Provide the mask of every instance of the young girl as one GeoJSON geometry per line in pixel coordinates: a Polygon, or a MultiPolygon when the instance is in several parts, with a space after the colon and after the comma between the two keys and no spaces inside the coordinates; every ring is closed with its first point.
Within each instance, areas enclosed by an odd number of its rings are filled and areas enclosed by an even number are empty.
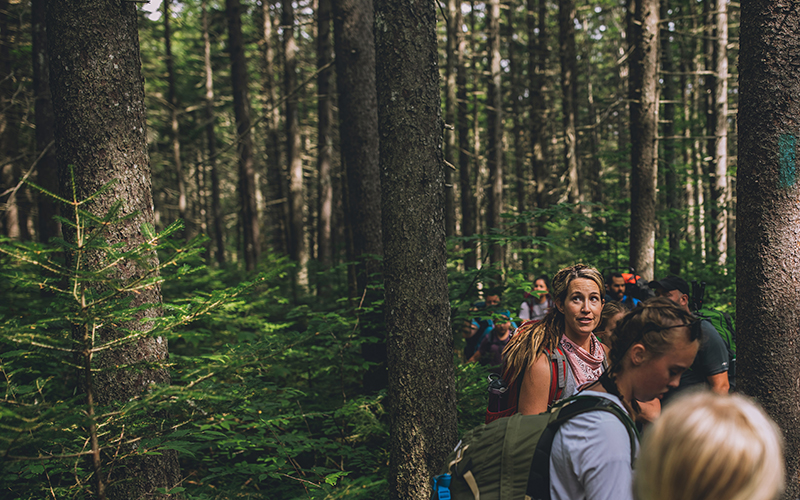
{"type": "Polygon", "coordinates": [[[603,307],[600,321],[594,333],[597,338],[606,346],[610,346],[611,335],[615,327],[624,315],[629,311],[627,307],[618,301],[606,301],[603,307]]]}
{"type": "MultiPolygon", "coordinates": [[[[648,300],[624,317],[612,335],[611,366],[595,383],[588,386],[581,394],[607,398],[635,417],[638,410],[637,401],[649,401],[660,397],[670,388],[678,385],[681,373],[690,367],[699,347],[698,336],[699,332],[689,314],[667,299],[658,298],[648,300]]],[[[551,499],[556,500],[632,500],[632,483],[631,444],[626,426],[619,418],[607,412],[596,411],[581,414],[567,421],[555,434],[550,457],[551,499]]]]}
{"type": "Polygon", "coordinates": [[[646,433],[637,463],[634,490],[638,500],[775,500],[783,490],[785,481],[781,432],[773,421],[753,401],[738,395],[720,395],[707,390],[675,399],[646,433]]]}
{"type": "Polygon", "coordinates": [[[560,348],[564,353],[568,362],[566,384],[560,397],[565,398],[573,395],[582,384],[596,380],[604,370],[605,350],[592,333],[599,322],[603,304],[604,282],[601,274],[595,269],[585,265],[578,264],[559,271],[552,280],[555,307],[551,309],[542,321],[535,323],[526,323],[519,328],[504,350],[503,379],[510,384],[521,377],[517,407],[521,414],[537,414],[546,410],[551,403],[551,377],[552,367],[550,354],[560,348]]]}

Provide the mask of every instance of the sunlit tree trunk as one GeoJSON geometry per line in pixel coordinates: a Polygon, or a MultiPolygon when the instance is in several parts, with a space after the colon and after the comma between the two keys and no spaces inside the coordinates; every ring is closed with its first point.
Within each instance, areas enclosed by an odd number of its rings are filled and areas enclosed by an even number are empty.
{"type": "Polygon", "coordinates": [[[5,193],[3,222],[6,236],[17,239],[25,239],[26,224],[24,211],[22,207],[22,191],[15,189],[21,177],[21,170],[19,164],[19,138],[20,122],[19,109],[20,103],[16,102],[15,89],[20,83],[12,65],[11,54],[16,32],[15,21],[11,19],[10,4],[8,0],[0,0],[0,153],[3,157],[0,161],[0,186],[5,193]]]}
{"type": "Polygon", "coordinates": [[[333,194],[331,174],[331,167],[333,148],[332,128],[333,124],[333,81],[331,29],[332,12],[331,0],[319,0],[317,15],[318,28],[317,41],[317,67],[320,72],[317,79],[318,97],[318,168],[319,184],[318,251],[318,260],[324,269],[329,268],[332,262],[331,233],[333,202],[333,194]]]}
{"type": "Polygon", "coordinates": [[[382,201],[385,250],[385,301],[387,340],[389,357],[390,449],[389,499],[421,499],[430,497],[431,477],[439,471],[442,463],[457,439],[453,351],[447,279],[444,216],[444,167],[441,149],[442,133],[436,34],[436,4],[425,0],[376,0],[377,83],[378,87],[382,201]]]}
{"type": "MultiPolygon", "coordinates": [[[[64,193],[70,197],[68,166],[74,166],[76,192],[79,199],[85,199],[113,180],[118,181],[86,207],[97,217],[105,215],[113,204],[123,200],[118,216],[129,216],[124,222],[108,228],[105,234],[109,244],[120,244],[123,251],[144,242],[141,225],[154,223],[150,163],[147,151],[144,91],[140,60],[136,4],[112,0],[50,0],[47,19],[51,85],[56,128],[59,175],[64,193]]],[[[98,371],[94,376],[87,400],[93,393],[95,402],[104,405],[116,401],[126,402],[140,395],[152,384],[168,384],[171,376],[164,366],[168,355],[167,342],[160,338],[142,336],[138,340],[95,354],[93,364],[98,371]]],[[[135,449],[120,445],[119,453],[134,454],[120,465],[104,470],[94,493],[99,498],[126,500],[136,498],[167,498],[155,492],[156,488],[170,489],[179,483],[180,475],[177,453],[167,450],[151,455],[135,455],[135,449]],[[102,496],[103,482],[111,484],[102,496]]],[[[143,329],[143,318],[157,315],[157,308],[150,307],[133,324],[105,326],[98,334],[101,343],[125,336],[129,329],[143,329]]],[[[156,285],[138,291],[132,300],[132,306],[161,303],[161,288],[156,285]]],[[[144,271],[137,263],[126,261],[118,267],[120,280],[137,280],[144,271]]],[[[126,439],[136,442],[136,428],[126,429],[126,439]]]]}
{"type": "MultiPolygon", "coordinates": [[[[602,164],[598,148],[600,143],[598,130],[600,125],[597,115],[595,100],[594,83],[595,68],[592,59],[593,47],[589,43],[592,39],[587,37],[587,46],[582,55],[584,61],[587,95],[587,108],[589,129],[586,134],[589,144],[590,157],[584,169],[585,189],[588,193],[588,198],[593,203],[602,203],[603,198],[601,179],[602,164]]],[[[589,33],[588,23],[584,18],[583,25],[584,32],[589,33]]]]}
{"type": "Polygon", "coordinates": [[[239,193],[241,208],[241,225],[245,266],[247,270],[254,270],[258,262],[260,251],[260,227],[258,217],[256,192],[257,188],[253,154],[247,72],[247,67],[243,44],[241,20],[241,6],[238,0],[226,0],[226,8],[229,32],[229,48],[231,60],[231,76],[233,92],[234,110],[237,125],[239,176],[239,193]]]}
{"type": "MultiPolygon", "coordinates": [[[[38,155],[42,155],[37,166],[37,183],[51,193],[58,193],[57,168],[55,149],[54,120],[49,79],[49,56],[47,48],[46,12],[48,0],[32,0],[31,9],[33,68],[33,82],[35,102],[36,148],[38,155]]],[[[59,213],[58,205],[53,198],[40,194],[38,198],[38,241],[45,242],[60,234],[60,225],[53,217],[59,213]]]]}
{"type": "Polygon", "coordinates": [[[800,316],[797,305],[800,300],[800,203],[800,173],[797,162],[800,137],[800,81],[797,77],[797,55],[800,51],[800,13],[795,2],[787,0],[750,0],[741,4],[739,72],[740,91],[738,124],[739,138],[736,284],[737,298],[738,389],[755,398],[782,429],[785,440],[785,455],[788,472],[786,499],[799,498],[800,487],[800,407],[793,402],[800,400],[800,366],[797,362],[797,347],[800,343],[800,316]]]}
{"type": "Polygon", "coordinates": [[[635,0],[633,30],[633,51],[630,59],[631,157],[632,174],[631,179],[631,220],[630,243],[630,264],[644,279],[653,280],[655,259],[655,216],[657,167],[657,145],[656,141],[658,101],[657,90],[659,0],[635,0]]]}
{"type": "Polygon", "coordinates": [[[714,227],[714,235],[715,251],[717,262],[720,266],[724,266],[727,261],[728,249],[728,236],[727,232],[729,199],[727,166],[728,162],[727,148],[728,110],[728,58],[727,54],[728,36],[728,23],[727,0],[716,0],[716,46],[714,52],[715,62],[714,95],[715,117],[714,129],[714,154],[712,178],[712,216],[714,227]]]}
{"type": "Polygon", "coordinates": [[[208,153],[207,164],[210,175],[211,199],[211,215],[215,248],[215,256],[217,263],[222,267],[225,263],[225,243],[224,226],[221,205],[220,180],[218,167],[216,159],[217,151],[217,141],[215,129],[216,118],[214,107],[214,95],[213,72],[211,62],[211,48],[209,30],[207,0],[202,1],[202,17],[204,48],[205,96],[205,115],[206,121],[205,128],[208,153]]]}
{"type": "MultiPolygon", "coordinates": [[[[486,5],[487,43],[489,78],[487,92],[487,162],[489,173],[489,191],[487,211],[487,232],[499,231],[501,227],[501,216],[503,212],[503,176],[504,164],[502,96],[501,77],[500,32],[499,24],[500,10],[500,0],[489,0],[486,5]]],[[[498,242],[494,242],[491,246],[491,262],[496,267],[496,271],[500,272],[503,266],[503,246],[498,242]]]]}

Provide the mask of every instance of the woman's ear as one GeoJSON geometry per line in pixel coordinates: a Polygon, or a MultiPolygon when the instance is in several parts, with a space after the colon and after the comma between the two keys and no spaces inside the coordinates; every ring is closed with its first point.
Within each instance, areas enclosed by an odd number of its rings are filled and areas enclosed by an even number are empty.
{"type": "Polygon", "coordinates": [[[633,366],[639,366],[645,361],[647,357],[647,353],[646,349],[642,343],[636,343],[630,348],[629,353],[630,359],[633,366]]]}
{"type": "Polygon", "coordinates": [[[564,314],[564,305],[563,303],[564,302],[557,299],[553,302],[555,303],[556,307],[560,313],[564,314]]]}

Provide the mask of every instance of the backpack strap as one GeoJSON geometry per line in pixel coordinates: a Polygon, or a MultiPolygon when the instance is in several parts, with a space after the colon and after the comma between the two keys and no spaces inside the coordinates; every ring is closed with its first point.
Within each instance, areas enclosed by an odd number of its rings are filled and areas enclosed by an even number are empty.
{"type": "Polygon", "coordinates": [[[550,358],[551,366],[551,376],[550,389],[548,397],[548,407],[563,396],[563,392],[566,385],[567,373],[567,362],[566,357],[560,347],[557,346],[555,351],[551,352],[545,348],[545,351],[550,358]]]}
{"type": "Polygon", "coordinates": [[[533,455],[526,488],[525,500],[550,500],[550,458],[553,441],[558,429],[567,421],[574,416],[591,411],[605,411],[613,414],[619,418],[625,426],[629,435],[631,450],[631,464],[635,459],[635,444],[639,439],[639,433],[629,415],[612,401],[605,398],[594,396],[577,396],[566,400],[554,411],[558,411],[557,415],[542,432],[533,455]]]}

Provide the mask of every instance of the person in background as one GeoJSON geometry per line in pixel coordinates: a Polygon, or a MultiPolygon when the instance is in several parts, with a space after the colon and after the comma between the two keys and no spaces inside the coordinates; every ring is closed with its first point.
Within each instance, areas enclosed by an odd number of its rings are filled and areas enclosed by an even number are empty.
{"type": "Polygon", "coordinates": [[[619,320],[629,311],[622,303],[617,301],[610,302],[606,301],[603,307],[600,321],[594,333],[600,341],[606,346],[610,346],[611,335],[619,320]]]}
{"type": "Polygon", "coordinates": [[[520,307],[519,317],[523,320],[533,320],[538,321],[543,319],[549,310],[553,307],[554,303],[552,298],[549,293],[546,278],[540,277],[535,280],[533,290],[525,295],[525,300],[520,307]]]}
{"type": "MultiPolygon", "coordinates": [[[[694,317],[664,298],[652,298],[627,314],[617,326],[612,337],[612,349],[609,355],[611,365],[598,380],[584,389],[580,394],[604,398],[621,408],[631,417],[635,417],[639,410],[637,401],[650,401],[664,395],[669,388],[678,385],[681,373],[691,366],[699,346],[699,331],[694,325],[694,317]]],[[[638,448],[638,440],[629,438],[629,429],[633,424],[626,425],[620,418],[607,412],[593,411],[574,416],[561,426],[554,436],[550,458],[551,498],[555,500],[632,500],[633,465],[631,461],[638,448]]]]}
{"type": "Polygon", "coordinates": [[[511,319],[506,316],[496,322],[490,333],[483,339],[478,349],[468,361],[469,362],[484,361],[490,367],[492,372],[499,373],[502,362],[502,354],[504,349],[511,337],[512,325],[511,319]]]}
{"type": "Polygon", "coordinates": [[[462,336],[465,340],[464,355],[464,359],[469,360],[479,347],[479,336],[477,335],[479,328],[478,322],[473,319],[463,321],[462,326],[462,336]]]}
{"type": "Polygon", "coordinates": [[[625,307],[630,311],[642,302],[639,299],[625,294],[626,286],[625,279],[621,273],[615,272],[609,274],[606,278],[606,293],[605,300],[606,302],[617,301],[622,302],[625,307]]]}
{"type": "MultiPolygon", "coordinates": [[[[465,324],[462,334],[467,341],[464,353],[465,359],[470,360],[480,347],[481,343],[488,337],[495,326],[495,321],[504,318],[511,318],[511,312],[502,306],[502,288],[489,288],[484,291],[484,300],[475,302],[470,310],[475,316],[469,321],[469,331],[467,331],[467,325],[465,324]]],[[[510,327],[514,328],[517,326],[512,322],[510,327]]]]}
{"type": "Polygon", "coordinates": [[[662,415],[646,432],[636,467],[637,474],[634,480],[634,493],[637,500],[775,500],[782,494],[785,484],[782,435],[778,427],[761,409],[749,399],[738,395],[721,395],[708,391],[702,391],[686,396],[682,395],[667,407],[662,415]]]}
{"type": "MultiPolygon", "coordinates": [[[[701,347],[691,369],[683,374],[679,387],[671,391],[664,400],[664,404],[678,392],[690,387],[703,384],[719,394],[727,394],[730,388],[728,377],[729,357],[727,347],[719,333],[709,321],[701,321],[701,347]]],[[[686,312],[691,314],[689,303],[690,288],[687,282],[681,278],[676,276],[669,277],[649,283],[650,288],[654,289],[657,296],[669,298],[686,312]]]]}

